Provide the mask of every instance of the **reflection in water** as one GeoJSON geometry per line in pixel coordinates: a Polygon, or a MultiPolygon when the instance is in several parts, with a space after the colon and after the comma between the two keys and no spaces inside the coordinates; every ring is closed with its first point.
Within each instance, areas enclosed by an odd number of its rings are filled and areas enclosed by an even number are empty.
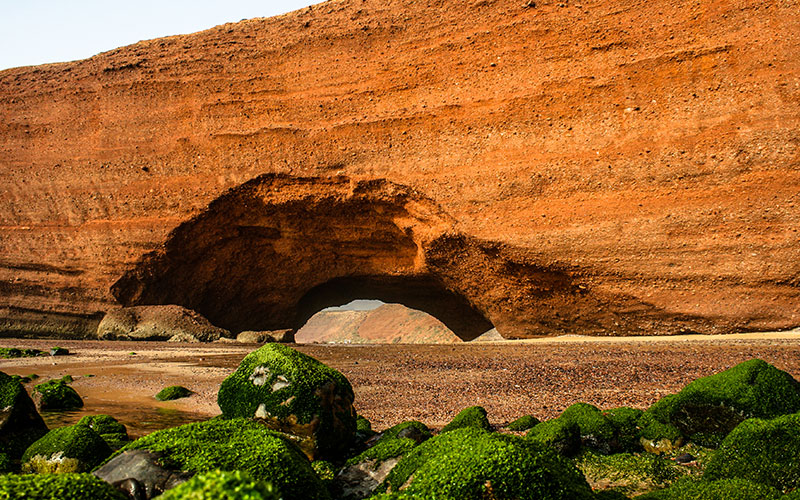
{"type": "Polygon", "coordinates": [[[111,415],[127,427],[129,438],[134,439],[145,435],[154,431],[190,423],[208,420],[209,416],[201,414],[182,411],[176,409],[156,407],[144,408],[134,408],[130,406],[122,405],[106,404],[101,407],[95,406],[78,410],[60,411],[42,411],[41,415],[50,429],[74,424],[83,417],[88,415],[105,414],[111,415]]]}

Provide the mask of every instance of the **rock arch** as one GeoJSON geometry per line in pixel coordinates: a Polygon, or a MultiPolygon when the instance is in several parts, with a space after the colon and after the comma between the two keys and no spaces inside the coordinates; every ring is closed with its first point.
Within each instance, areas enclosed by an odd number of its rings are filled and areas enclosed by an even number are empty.
{"type": "Polygon", "coordinates": [[[474,303],[427,265],[426,249],[439,238],[452,231],[453,221],[434,202],[406,187],[383,180],[356,181],[345,177],[299,178],[268,173],[233,189],[211,203],[205,211],[176,228],[161,247],[145,256],[110,289],[122,305],[177,304],[199,311],[217,325],[236,331],[250,329],[299,328],[316,312],[328,306],[344,304],[355,298],[372,298],[399,303],[433,314],[466,341],[476,337],[494,326],[479,305],[474,303]]]}
{"type": "Polygon", "coordinates": [[[198,311],[217,325],[233,331],[299,328],[316,312],[328,306],[344,304],[355,298],[371,298],[398,303],[433,314],[463,340],[471,340],[493,326],[506,338],[566,333],[597,334],[651,332],[658,328],[710,327],[703,318],[671,314],[630,296],[592,287],[592,276],[558,263],[540,263],[534,251],[459,233],[455,221],[434,202],[414,189],[385,180],[357,180],[346,177],[297,177],[281,174],[265,174],[226,192],[197,215],[175,228],[160,247],[145,255],[110,288],[113,295],[123,306],[177,304],[198,311]]]}

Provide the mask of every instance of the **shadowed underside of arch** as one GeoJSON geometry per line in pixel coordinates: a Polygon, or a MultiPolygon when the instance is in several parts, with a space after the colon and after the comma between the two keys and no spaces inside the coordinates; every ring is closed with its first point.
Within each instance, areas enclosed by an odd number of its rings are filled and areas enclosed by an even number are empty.
{"type": "Polygon", "coordinates": [[[628,296],[593,290],[579,271],[555,264],[542,265],[526,250],[457,233],[453,221],[436,203],[410,188],[384,180],[355,180],[345,177],[295,177],[267,173],[223,194],[201,213],[175,228],[161,247],[145,255],[110,288],[113,294],[123,306],[178,304],[198,311],[217,325],[233,331],[299,328],[316,312],[328,306],[344,304],[355,298],[371,298],[405,305],[432,314],[464,340],[470,340],[494,326],[506,338],[571,332],[587,334],[648,331],[664,321],[672,325],[696,324],[703,319],[675,317],[628,296]]]}

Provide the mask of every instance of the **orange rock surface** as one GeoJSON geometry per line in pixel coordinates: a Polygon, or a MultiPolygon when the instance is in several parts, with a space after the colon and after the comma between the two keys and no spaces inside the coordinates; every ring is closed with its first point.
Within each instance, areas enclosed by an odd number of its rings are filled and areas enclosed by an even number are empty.
{"type": "MultiPolygon", "coordinates": [[[[570,2],[507,0],[448,2],[433,0],[334,0],[276,18],[249,20],[198,33],[142,42],[77,62],[0,71],[0,316],[11,318],[1,325],[12,330],[15,318],[43,313],[81,319],[118,303],[110,288],[123,277],[145,272],[148,252],[162,253],[181,225],[210,212],[211,201],[265,173],[306,180],[345,176],[352,185],[379,179],[408,189],[446,213],[448,247],[400,245],[399,263],[412,251],[431,262],[413,262],[414,276],[441,277],[440,287],[461,296],[505,337],[518,337],[565,332],[608,334],[715,332],[787,328],[800,325],[800,15],[797,2],[636,0],[570,2]]],[[[338,235],[348,234],[347,216],[334,223],[338,235]]],[[[222,269],[218,263],[198,262],[199,269],[222,269]]],[[[233,254],[227,268],[243,276],[233,254]]],[[[403,228],[390,217],[380,224],[403,228]]],[[[307,196],[324,199],[321,188],[307,196]]]]}

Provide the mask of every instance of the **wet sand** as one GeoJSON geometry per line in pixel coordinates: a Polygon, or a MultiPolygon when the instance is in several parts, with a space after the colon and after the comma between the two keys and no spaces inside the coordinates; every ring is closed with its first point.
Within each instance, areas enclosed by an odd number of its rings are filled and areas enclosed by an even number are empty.
{"type": "MultiPolygon", "coordinates": [[[[541,419],[553,417],[569,405],[581,400],[605,408],[624,405],[645,408],[664,395],[678,391],[687,383],[757,356],[800,379],[800,331],[773,334],[748,334],[741,336],[706,337],[608,338],[567,337],[508,342],[437,345],[301,345],[293,346],[343,372],[355,387],[357,411],[371,420],[378,430],[407,419],[416,419],[438,429],[465,406],[484,405],[493,424],[501,425],[524,414],[532,414],[541,419]]],[[[120,342],[2,339],[0,346],[47,349],[56,344],[70,349],[71,356],[12,359],[0,359],[0,371],[20,375],[39,374],[41,381],[69,374],[75,378],[73,385],[87,405],[78,412],[45,414],[50,423],[71,423],[86,414],[109,413],[124,422],[135,436],[184,422],[204,419],[219,413],[215,395],[222,380],[233,371],[244,356],[259,346],[238,344],[175,344],[159,342],[120,342]],[[162,388],[177,383],[197,392],[190,397],[172,402],[157,402],[152,396],[162,388]]]]}

